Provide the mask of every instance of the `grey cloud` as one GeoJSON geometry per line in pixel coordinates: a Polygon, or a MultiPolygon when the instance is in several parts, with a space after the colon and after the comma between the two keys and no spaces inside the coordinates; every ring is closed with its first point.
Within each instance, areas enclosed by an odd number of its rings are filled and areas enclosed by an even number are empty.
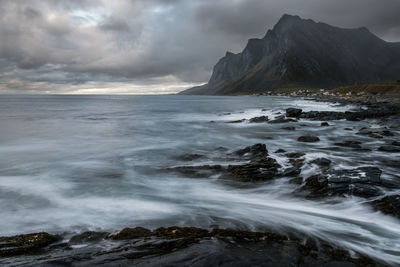
{"type": "Polygon", "coordinates": [[[174,83],[178,85],[206,82],[215,63],[227,50],[238,52],[243,48],[249,38],[263,36],[268,28],[272,28],[282,14],[289,13],[343,27],[356,27],[365,26],[382,38],[392,41],[400,41],[400,20],[397,13],[400,8],[400,0],[267,0],[166,0],[46,0],[10,1],[0,0],[0,79],[0,92],[10,82],[8,89],[20,86],[34,90],[44,84],[47,90],[65,91],[67,87],[75,88],[84,84],[113,83],[124,83],[134,85],[148,85],[145,81],[151,81],[152,87],[157,81],[161,88],[165,83],[169,86],[174,83]]]}

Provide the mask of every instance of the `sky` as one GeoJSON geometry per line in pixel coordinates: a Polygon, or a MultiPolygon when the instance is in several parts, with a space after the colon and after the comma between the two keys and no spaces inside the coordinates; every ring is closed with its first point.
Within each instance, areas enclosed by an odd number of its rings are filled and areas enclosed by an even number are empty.
{"type": "Polygon", "coordinates": [[[246,44],[249,38],[262,37],[279,19],[283,14],[291,14],[345,28],[356,28],[364,26],[385,41],[400,42],[400,0],[111,0],[0,0],[0,93],[45,94],[163,94],[174,93],[208,81],[214,65],[227,51],[240,52],[246,44]]]}

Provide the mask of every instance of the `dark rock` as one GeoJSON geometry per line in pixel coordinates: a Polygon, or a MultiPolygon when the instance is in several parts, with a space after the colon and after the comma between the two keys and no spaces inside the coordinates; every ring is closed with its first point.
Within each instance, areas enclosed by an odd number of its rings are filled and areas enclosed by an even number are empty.
{"type": "Polygon", "coordinates": [[[282,128],[282,129],[290,131],[294,131],[297,129],[295,127],[291,126],[287,127],[282,128]]]}
{"type": "Polygon", "coordinates": [[[329,167],[331,163],[331,160],[324,158],[320,158],[316,159],[310,162],[317,165],[318,165],[322,167],[329,167]]]}
{"type": "Polygon", "coordinates": [[[234,123],[232,124],[237,123],[241,123],[247,121],[244,119],[242,119],[240,120],[229,121],[226,123],[234,123]]]}
{"type": "Polygon", "coordinates": [[[313,198],[320,198],[334,196],[352,195],[367,198],[379,196],[381,193],[380,189],[375,186],[381,185],[380,177],[382,172],[379,168],[373,167],[363,167],[350,170],[333,170],[324,175],[315,175],[306,179],[306,183],[301,189],[309,191],[308,197],[313,198]]]}
{"type": "Polygon", "coordinates": [[[255,117],[250,119],[249,122],[252,123],[259,123],[268,122],[269,118],[268,120],[268,116],[262,116],[258,117],[255,117]]]}
{"type": "Polygon", "coordinates": [[[287,109],[286,110],[286,117],[296,117],[296,118],[300,116],[302,112],[302,109],[293,108],[289,108],[287,109]]]}
{"type": "Polygon", "coordinates": [[[26,234],[21,235],[5,237],[0,237],[0,256],[5,257],[19,255],[26,255],[40,252],[40,250],[53,243],[59,240],[60,237],[43,232],[38,233],[26,234]]]}
{"type": "Polygon", "coordinates": [[[318,142],[321,140],[318,137],[314,136],[302,136],[298,138],[297,141],[302,142],[318,142]]]}
{"type": "Polygon", "coordinates": [[[69,243],[72,244],[79,244],[87,242],[95,242],[100,240],[104,238],[110,234],[106,232],[98,232],[92,231],[88,231],[74,236],[70,238],[69,243]]]}
{"type": "Polygon", "coordinates": [[[244,148],[236,151],[235,154],[241,156],[249,156],[250,158],[254,158],[266,156],[268,155],[268,151],[265,144],[255,144],[255,145],[244,148]]]}
{"type": "Polygon", "coordinates": [[[287,151],[283,149],[279,149],[274,152],[275,153],[284,153],[287,151]]]}
{"type": "Polygon", "coordinates": [[[334,145],[339,146],[354,148],[361,148],[361,145],[360,147],[361,142],[352,140],[347,140],[349,141],[337,142],[339,143],[334,143],[334,145]]]}
{"type": "Polygon", "coordinates": [[[344,128],[344,130],[348,131],[352,131],[354,129],[350,128],[344,128]]]}
{"type": "Polygon", "coordinates": [[[276,117],[275,119],[268,122],[269,123],[273,124],[284,123],[290,122],[294,122],[297,121],[289,118],[287,118],[283,115],[276,117]]]}
{"type": "Polygon", "coordinates": [[[385,128],[362,128],[355,134],[360,135],[368,136],[374,138],[383,138],[383,136],[393,136],[393,133],[388,130],[385,128]]]}
{"type": "Polygon", "coordinates": [[[289,180],[290,185],[291,184],[294,184],[301,185],[303,181],[303,178],[299,176],[300,177],[296,177],[289,180]]]}
{"type": "Polygon", "coordinates": [[[299,152],[293,152],[285,154],[286,157],[291,158],[299,158],[305,156],[305,153],[299,152]]]}
{"type": "Polygon", "coordinates": [[[228,166],[227,170],[231,177],[238,181],[247,182],[265,181],[273,179],[278,177],[278,170],[281,166],[277,163],[275,159],[266,157],[264,158],[260,158],[251,162],[247,164],[239,165],[232,165],[228,166]]]}
{"type": "Polygon", "coordinates": [[[117,232],[113,233],[108,236],[108,238],[115,240],[125,240],[134,239],[151,236],[152,234],[153,233],[149,230],[141,227],[137,227],[133,228],[125,228],[117,232]]]}
{"type": "Polygon", "coordinates": [[[331,175],[336,178],[341,177],[346,177],[350,178],[353,183],[362,183],[378,185],[381,183],[381,176],[382,172],[379,168],[375,167],[361,167],[359,168],[347,170],[335,170],[331,172],[331,175]]]}
{"type": "Polygon", "coordinates": [[[163,227],[159,228],[154,231],[154,235],[158,237],[163,237],[168,239],[185,238],[191,238],[189,239],[198,238],[203,238],[209,236],[209,232],[207,230],[194,227],[180,227],[174,226],[172,227],[165,228],[163,227]]]}
{"type": "Polygon", "coordinates": [[[378,148],[379,151],[393,153],[399,153],[400,151],[400,147],[391,145],[383,145],[378,148]]]}
{"type": "Polygon", "coordinates": [[[376,209],[386,214],[392,215],[397,217],[400,218],[400,195],[390,195],[382,198],[378,200],[372,202],[372,206],[376,209]]]}
{"type": "Polygon", "coordinates": [[[301,168],[297,167],[290,167],[292,168],[288,168],[283,171],[281,175],[285,177],[292,176],[298,176],[301,172],[301,168]]]}
{"type": "Polygon", "coordinates": [[[311,111],[307,112],[303,112],[300,117],[301,118],[315,120],[326,121],[337,120],[341,120],[345,118],[345,114],[341,112],[327,111],[311,111]]]}
{"type": "Polygon", "coordinates": [[[325,127],[330,126],[328,122],[322,122],[321,125],[323,127],[325,127]]]}
{"type": "Polygon", "coordinates": [[[398,141],[394,141],[390,143],[390,145],[395,146],[400,146],[400,142],[398,141]]]}

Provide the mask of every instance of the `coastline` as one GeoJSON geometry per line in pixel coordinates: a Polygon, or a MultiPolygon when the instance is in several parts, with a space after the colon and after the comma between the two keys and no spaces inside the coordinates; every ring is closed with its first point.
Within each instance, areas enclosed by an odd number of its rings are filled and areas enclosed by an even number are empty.
{"type": "MultiPolygon", "coordinates": [[[[351,255],[347,249],[338,247],[319,239],[315,239],[305,236],[287,235],[275,232],[254,232],[239,230],[224,229],[218,230],[172,226],[168,228],[160,228],[152,231],[144,228],[128,228],[113,233],[101,232],[85,232],[71,237],[70,234],[60,236],[44,233],[22,235],[11,237],[0,237],[1,248],[0,253],[0,263],[15,265],[25,265],[34,260],[37,264],[50,265],[68,263],[74,265],[85,265],[102,264],[106,265],[155,264],[164,263],[188,265],[195,263],[207,264],[210,256],[209,247],[223,249],[217,258],[228,266],[232,262],[223,257],[226,250],[237,253],[249,246],[255,249],[268,253],[271,266],[278,266],[282,257],[282,251],[289,251],[285,259],[287,264],[297,264],[312,265],[330,264],[356,266],[384,266],[385,263],[362,254],[351,255]]],[[[354,121],[372,119],[384,120],[389,116],[400,114],[400,106],[392,103],[385,103],[378,105],[367,101],[336,98],[325,98],[309,99],[314,101],[337,102],[344,105],[351,104],[356,104],[359,110],[348,112],[305,112],[297,110],[286,110],[286,114],[279,119],[271,120],[259,117],[250,119],[250,123],[288,123],[297,121],[301,119],[308,120],[327,121],[339,119],[354,120],[354,121]],[[363,105],[367,109],[360,109],[363,105]]],[[[255,174],[252,170],[256,168],[265,168],[275,172],[276,167],[270,162],[259,161],[262,159],[269,159],[268,154],[261,146],[245,148],[236,155],[251,162],[229,168],[229,166],[200,166],[190,169],[171,169],[167,171],[190,173],[208,171],[213,174],[227,174],[240,181],[244,181],[255,174]],[[248,153],[252,155],[246,159],[248,153]]],[[[305,181],[299,184],[300,195],[307,191],[306,198],[312,198],[327,197],[326,193],[330,190],[324,182],[306,177],[305,181]]],[[[273,173],[279,177],[293,176],[292,183],[299,183],[295,176],[302,164],[299,160],[302,155],[292,155],[293,168],[287,169],[273,173]]],[[[395,215],[398,211],[389,210],[394,200],[386,199],[383,195],[379,202],[371,202],[372,206],[385,213],[395,215]]],[[[371,170],[371,176],[364,170],[370,180],[363,182],[361,188],[371,190],[375,184],[376,170],[371,170]]],[[[255,255],[251,250],[235,259],[244,264],[255,255]]],[[[389,133],[382,132],[365,132],[366,135],[383,137],[389,133]]],[[[379,173],[379,186],[385,186],[380,179],[379,173]]],[[[349,185],[344,181],[335,183],[349,185]]],[[[361,196],[365,194],[370,192],[361,192],[361,196]]],[[[263,259],[260,254],[259,261],[263,259]]]]}

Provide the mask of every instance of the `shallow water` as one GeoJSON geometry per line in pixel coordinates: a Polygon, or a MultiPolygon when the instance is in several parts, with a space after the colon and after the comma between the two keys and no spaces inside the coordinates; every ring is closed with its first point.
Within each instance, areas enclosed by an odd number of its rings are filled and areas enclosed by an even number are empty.
{"type": "MultiPolygon", "coordinates": [[[[287,165],[287,159],[272,152],[280,148],[293,152],[306,152],[306,163],[321,156],[331,159],[337,169],[365,166],[376,166],[382,169],[385,179],[398,179],[398,167],[386,163],[400,160],[400,155],[376,152],[376,148],[385,141],[355,135],[356,131],[365,126],[379,126],[377,121],[352,122],[342,121],[329,122],[333,127],[319,127],[321,122],[304,120],[290,125],[296,126],[296,131],[281,130],[290,124],[232,124],[225,122],[264,115],[272,118],[289,107],[300,107],[304,110],[348,110],[356,107],[344,106],[299,99],[279,97],[139,96],[0,96],[0,235],[6,235],[39,231],[56,232],[78,232],[86,230],[113,230],[128,226],[142,226],[153,228],[160,226],[185,225],[204,227],[236,227],[253,230],[272,229],[289,232],[297,231],[325,239],[343,247],[362,252],[391,263],[400,263],[400,229],[398,220],[375,211],[362,203],[366,200],[353,197],[332,201],[318,202],[295,198],[291,193],[296,187],[283,179],[256,185],[242,185],[220,180],[216,177],[195,179],[161,171],[167,167],[197,164],[226,164],[224,156],[231,151],[257,143],[265,143],[271,155],[283,165],[287,165]],[[352,138],[362,139],[364,147],[371,148],[374,152],[358,152],[345,148],[335,151],[328,149],[336,142],[352,138]],[[297,143],[297,137],[306,133],[320,136],[321,142],[308,144],[297,143]],[[186,153],[195,153],[207,156],[193,162],[180,161],[177,157],[186,153]],[[345,131],[349,127],[355,131],[345,131]]],[[[301,173],[304,178],[317,172],[314,166],[306,164],[301,173]]],[[[399,139],[398,134],[391,139],[399,139]]]]}

